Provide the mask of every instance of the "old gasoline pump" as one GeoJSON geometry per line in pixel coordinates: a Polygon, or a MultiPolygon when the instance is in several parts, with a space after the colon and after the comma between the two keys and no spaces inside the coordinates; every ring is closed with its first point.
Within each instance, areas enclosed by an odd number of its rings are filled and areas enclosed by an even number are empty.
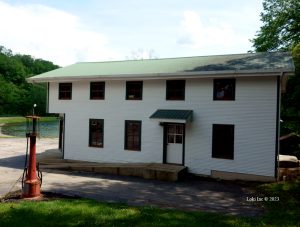
{"type": "Polygon", "coordinates": [[[27,144],[26,156],[25,165],[22,182],[22,197],[25,198],[37,198],[41,196],[40,191],[42,180],[42,176],[40,171],[36,164],[36,137],[38,136],[39,132],[39,121],[40,117],[34,115],[34,110],[32,116],[26,116],[26,120],[27,128],[26,130],[27,144]],[[29,160],[28,158],[28,140],[30,141],[30,145],[29,160]]]}

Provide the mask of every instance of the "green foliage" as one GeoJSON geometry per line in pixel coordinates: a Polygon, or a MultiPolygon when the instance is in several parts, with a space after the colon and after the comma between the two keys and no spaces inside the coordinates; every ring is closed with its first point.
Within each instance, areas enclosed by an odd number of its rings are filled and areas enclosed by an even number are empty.
{"type": "Polygon", "coordinates": [[[296,46],[300,41],[300,0],[263,0],[263,10],[264,10],[261,14],[261,20],[263,23],[263,25],[258,32],[255,37],[252,41],[256,51],[260,52],[282,50],[289,50],[296,46]]]}
{"type": "Polygon", "coordinates": [[[24,83],[25,79],[25,67],[22,65],[23,64],[12,57],[8,57],[4,55],[0,54],[0,75],[2,75],[6,80],[16,84],[19,84],[24,83]]]}
{"type": "MultiPolygon", "coordinates": [[[[24,123],[26,122],[26,118],[24,117],[0,117],[0,124],[17,123],[24,123]]],[[[57,117],[42,117],[40,120],[40,122],[49,122],[57,120],[57,117]]]]}
{"type": "Polygon", "coordinates": [[[295,115],[300,116],[300,42],[292,51],[293,60],[295,65],[295,75],[290,77],[288,81],[286,89],[286,93],[284,94],[283,99],[284,115],[295,115]]]}
{"type": "Polygon", "coordinates": [[[272,198],[277,197],[280,201],[270,201],[265,204],[269,211],[264,217],[264,222],[268,225],[273,225],[276,219],[276,225],[281,226],[299,226],[300,220],[300,193],[299,195],[300,188],[300,184],[299,180],[294,182],[280,182],[262,185],[257,188],[265,197],[272,198]]]}
{"type": "Polygon", "coordinates": [[[33,85],[26,82],[26,78],[35,75],[52,70],[59,67],[51,62],[40,59],[35,59],[29,55],[13,54],[12,51],[0,45],[0,115],[9,114],[26,115],[32,112],[32,106],[35,102],[37,104],[36,113],[44,116],[46,109],[46,85],[44,84],[33,85]]]}
{"type": "MultiPolygon", "coordinates": [[[[300,118],[300,42],[299,44],[295,46],[291,52],[293,59],[295,67],[295,74],[294,76],[290,76],[288,81],[287,84],[286,91],[287,92],[282,95],[282,104],[281,115],[284,116],[295,116],[300,118]]],[[[300,126],[299,122],[283,122],[282,125],[287,134],[291,132],[295,132],[299,134],[300,134],[300,126]]]]}
{"type": "MultiPolygon", "coordinates": [[[[252,40],[253,46],[257,52],[276,51],[291,51],[295,66],[295,76],[290,76],[287,85],[286,92],[282,97],[282,103],[281,116],[291,116],[300,117],[300,0],[263,0],[263,11],[261,14],[261,20],[263,24],[259,31],[257,32],[256,37],[252,40]]],[[[300,127],[298,122],[283,122],[282,127],[284,133],[295,132],[300,133],[300,127]]]]}

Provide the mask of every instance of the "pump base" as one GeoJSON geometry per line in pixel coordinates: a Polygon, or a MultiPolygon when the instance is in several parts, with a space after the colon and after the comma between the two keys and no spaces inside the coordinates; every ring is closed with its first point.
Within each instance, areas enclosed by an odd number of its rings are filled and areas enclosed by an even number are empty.
{"type": "Polygon", "coordinates": [[[22,198],[39,198],[41,195],[40,191],[41,185],[40,181],[36,179],[37,180],[26,180],[24,183],[24,187],[22,191],[22,198]]]}

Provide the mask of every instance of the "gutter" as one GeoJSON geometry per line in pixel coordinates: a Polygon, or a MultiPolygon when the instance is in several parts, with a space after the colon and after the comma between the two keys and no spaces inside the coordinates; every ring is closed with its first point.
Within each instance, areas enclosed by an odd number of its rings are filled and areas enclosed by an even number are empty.
{"type": "Polygon", "coordinates": [[[292,74],[290,70],[286,69],[286,70],[275,71],[263,70],[237,70],[217,71],[187,72],[165,73],[134,74],[100,75],[89,75],[67,76],[56,76],[40,77],[34,78],[36,77],[26,78],[27,82],[31,83],[54,82],[74,81],[91,80],[125,80],[146,80],[167,79],[171,79],[182,78],[186,79],[197,78],[212,78],[235,77],[247,77],[251,76],[255,77],[270,76],[279,76],[284,74],[281,72],[285,72],[285,75],[292,74]]]}

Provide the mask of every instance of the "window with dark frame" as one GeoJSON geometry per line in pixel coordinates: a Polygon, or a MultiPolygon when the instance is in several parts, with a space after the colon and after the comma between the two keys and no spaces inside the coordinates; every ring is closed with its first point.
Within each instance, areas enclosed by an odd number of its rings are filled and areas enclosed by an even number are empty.
{"type": "Polygon", "coordinates": [[[212,157],[215,158],[230,159],[234,159],[234,125],[217,124],[213,124],[212,146],[212,157]]]}
{"type": "Polygon", "coordinates": [[[141,126],[142,122],[140,121],[134,121],[126,120],[125,123],[125,150],[129,150],[140,151],[141,149],[141,126]]]}
{"type": "Polygon", "coordinates": [[[126,100],[142,100],[143,86],[143,81],[127,81],[126,84],[126,100]]]}
{"type": "Polygon", "coordinates": [[[90,85],[90,99],[93,100],[104,100],[105,98],[105,82],[91,82],[90,85]]]}
{"type": "Polygon", "coordinates": [[[72,98],[72,83],[59,83],[59,99],[62,100],[71,100],[72,98]]]}
{"type": "Polygon", "coordinates": [[[166,100],[185,100],[185,80],[167,80],[166,83],[166,100]]]}
{"type": "Polygon", "coordinates": [[[104,126],[104,120],[102,119],[90,119],[89,122],[89,146],[92,147],[96,147],[103,148],[104,126]]]}
{"type": "Polygon", "coordinates": [[[234,79],[215,79],[214,82],[214,100],[235,100],[235,92],[236,80],[234,79]]]}

